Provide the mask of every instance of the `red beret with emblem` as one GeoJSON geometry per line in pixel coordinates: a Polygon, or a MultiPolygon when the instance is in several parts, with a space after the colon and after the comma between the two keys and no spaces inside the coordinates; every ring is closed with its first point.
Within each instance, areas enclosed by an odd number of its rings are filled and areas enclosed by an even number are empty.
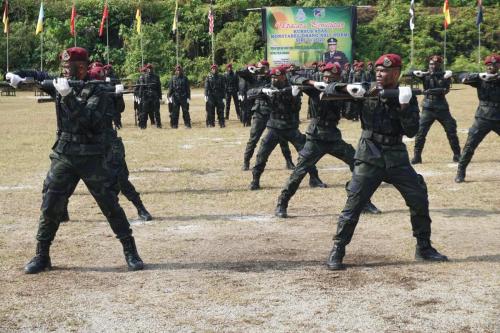
{"type": "Polygon", "coordinates": [[[271,70],[270,73],[271,76],[280,76],[284,74],[286,70],[286,68],[282,66],[278,67],[276,67],[271,70]]]}
{"type": "Polygon", "coordinates": [[[92,80],[104,80],[105,76],[104,68],[103,67],[95,66],[88,71],[88,77],[92,80]]]}
{"type": "Polygon", "coordinates": [[[340,65],[337,63],[333,63],[329,62],[322,68],[322,72],[324,72],[328,71],[334,74],[339,73],[340,73],[341,69],[340,65]]]}
{"type": "Polygon", "coordinates": [[[349,63],[345,63],[344,65],[344,69],[345,69],[349,68],[351,64],[349,63]]]}
{"type": "Polygon", "coordinates": [[[103,67],[103,64],[100,62],[93,62],[88,65],[88,70],[91,70],[92,68],[99,67],[103,67]]]}
{"type": "Polygon", "coordinates": [[[60,60],[65,61],[88,61],[88,57],[89,57],[87,50],[83,48],[79,47],[73,47],[67,49],[62,52],[60,56],[60,60]]]}
{"type": "Polygon", "coordinates": [[[500,55],[494,54],[493,54],[486,57],[484,63],[485,65],[494,64],[500,64],[500,55]]]}
{"type": "Polygon", "coordinates": [[[437,55],[434,55],[429,58],[429,62],[432,61],[436,63],[443,63],[443,59],[442,57],[437,55]]]}
{"type": "Polygon", "coordinates": [[[385,54],[381,56],[380,56],[376,62],[375,63],[376,66],[382,66],[386,68],[401,68],[402,66],[402,60],[400,56],[396,54],[385,54]]]}

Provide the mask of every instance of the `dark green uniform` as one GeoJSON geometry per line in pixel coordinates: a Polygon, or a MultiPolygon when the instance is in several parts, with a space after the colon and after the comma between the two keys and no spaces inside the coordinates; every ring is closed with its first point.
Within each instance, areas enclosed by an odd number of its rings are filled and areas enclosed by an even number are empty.
{"type": "Polygon", "coordinates": [[[178,76],[174,75],[171,79],[169,83],[168,96],[172,101],[171,111],[170,116],[170,124],[172,128],[178,128],[179,114],[180,109],[182,106],[182,113],[184,125],[189,128],[191,127],[191,121],[189,111],[189,103],[186,101],[191,98],[190,91],[189,81],[185,75],[182,74],[178,76]]]}
{"type": "Polygon", "coordinates": [[[161,128],[160,104],[160,100],[162,97],[161,83],[159,77],[155,74],[151,72],[141,74],[137,82],[138,86],[135,87],[135,92],[139,99],[139,107],[138,117],[139,127],[145,129],[147,126],[148,115],[154,117],[154,122],[158,128],[161,128]]]}
{"type": "Polygon", "coordinates": [[[423,83],[424,93],[424,97],[420,119],[419,130],[415,138],[415,145],[414,152],[415,156],[411,163],[421,163],[421,156],[425,143],[428,132],[433,124],[436,120],[442,125],[445,130],[449,143],[454,155],[454,160],[457,161],[460,154],[459,140],[457,134],[457,123],[450,113],[448,104],[445,95],[449,92],[451,79],[444,79],[444,72],[436,72],[423,76],[421,79],[423,83]]]}
{"type": "Polygon", "coordinates": [[[429,241],[431,233],[428,198],[426,185],[422,176],[417,174],[410,164],[406,147],[402,140],[403,134],[411,138],[418,132],[419,114],[417,99],[413,96],[407,109],[402,110],[397,98],[377,98],[366,100],[361,116],[362,134],[355,156],[355,165],[351,181],[348,186],[348,198],[346,204],[339,217],[337,232],[334,238],[335,246],[342,249],[350,242],[364,206],[383,181],[395,186],[402,195],[410,209],[411,221],[414,236],[418,242],[429,241]]]}
{"type": "Polygon", "coordinates": [[[239,79],[236,73],[232,69],[228,72],[224,73],[225,85],[225,96],[226,100],[225,109],[225,119],[229,119],[230,108],[231,104],[231,100],[233,100],[238,120],[241,120],[240,108],[239,103],[238,97],[239,79]]]}
{"type": "Polygon", "coordinates": [[[206,79],[205,84],[205,95],[208,99],[206,103],[206,127],[215,127],[215,114],[217,111],[217,116],[220,127],[225,127],[224,112],[225,85],[225,81],[223,76],[219,74],[214,74],[210,73],[206,79]]]}
{"type": "Polygon", "coordinates": [[[457,176],[456,181],[459,182],[464,180],[467,167],[473,157],[475,150],[488,133],[493,131],[500,136],[500,80],[497,76],[496,80],[486,81],[480,79],[479,74],[467,74],[463,83],[476,87],[479,100],[479,105],[476,112],[474,122],[469,130],[468,137],[459,160],[457,176]]]}
{"type": "MultiPolygon", "coordinates": [[[[353,147],[342,139],[341,133],[337,126],[341,116],[341,101],[325,100],[320,100],[321,92],[313,87],[304,89],[304,93],[308,95],[310,101],[312,119],[306,133],[306,141],[304,147],[300,150],[298,162],[296,166],[284,187],[278,200],[278,205],[286,208],[290,199],[294,195],[305,175],[325,154],[329,154],[340,159],[346,163],[352,171],[354,167],[354,157],[355,151],[353,147]]],[[[301,85],[308,79],[300,76],[295,76],[291,78],[291,84],[296,85],[301,85]]]]}
{"type": "MultiPolygon", "coordinates": [[[[265,95],[259,94],[248,100],[248,90],[247,91],[247,100],[253,105],[251,109],[252,113],[250,135],[245,149],[244,156],[243,169],[248,170],[249,164],[258,143],[265,129],[271,113],[271,107],[269,103],[269,99],[265,95]]],[[[248,84],[248,89],[261,88],[270,83],[270,79],[268,76],[260,75],[256,77],[247,70],[238,71],[239,77],[245,79],[248,84]]],[[[293,164],[291,154],[287,140],[280,139],[279,143],[283,155],[288,165],[293,164]]]]}
{"type": "MultiPolygon", "coordinates": [[[[271,107],[271,113],[267,125],[268,130],[261,142],[257,156],[255,165],[252,170],[253,177],[251,189],[258,189],[260,186],[260,178],[263,173],[269,157],[271,153],[281,140],[285,140],[291,143],[295,148],[297,152],[301,151],[305,144],[306,140],[306,136],[299,131],[299,115],[294,106],[294,96],[292,96],[292,88],[288,84],[270,97],[262,93],[262,88],[276,88],[270,83],[261,88],[250,89],[248,93],[249,98],[263,97],[267,98],[271,107]]],[[[306,169],[311,178],[310,182],[311,186],[316,186],[323,185],[318,176],[318,171],[314,165],[306,169]]]]}
{"type": "Polygon", "coordinates": [[[253,101],[252,101],[247,98],[247,93],[249,84],[244,78],[239,78],[238,94],[239,96],[240,111],[241,121],[245,127],[250,126],[251,124],[252,111],[251,110],[253,105],[253,101]]]}

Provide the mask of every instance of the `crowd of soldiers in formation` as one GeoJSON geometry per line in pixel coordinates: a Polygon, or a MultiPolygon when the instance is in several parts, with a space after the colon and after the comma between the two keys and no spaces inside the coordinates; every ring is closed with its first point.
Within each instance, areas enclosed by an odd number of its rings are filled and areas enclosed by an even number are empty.
{"type": "MultiPolygon", "coordinates": [[[[424,98],[421,113],[416,98],[417,90],[399,85],[402,65],[401,56],[394,54],[384,54],[364,72],[362,63],[357,63],[352,72],[348,66],[342,69],[338,63],[320,64],[317,69],[303,70],[284,65],[271,69],[265,60],[235,72],[229,64],[224,76],[218,74],[218,67],[213,65],[205,83],[206,127],[215,127],[215,112],[221,128],[229,116],[229,100],[235,100],[238,117],[245,125],[250,125],[250,136],[244,152],[243,170],[248,170],[257,142],[261,142],[252,171],[251,190],[257,190],[268,159],[274,148],[279,144],[285,158],[287,167],[293,170],[280,193],[275,211],[277,217],[286,218],[288,205],[306,174],[310,175],[310,187],[326,187],[319,177],[316,163],[327,153],[348,164],[352,174],[346,185],[347,201],[339,217],[333,245],[327,260],[327,267],[332,270],[346,269],[343,263],[346,247],[350,242],[362,212],[377,214],[382,212],[369,200],[382,182],[394,185],[401,194],[410,210],[410,221],[416,242],[415,259],[440,262],[449,260],[431,245],[431,225],[427,188],[424,178],[415,171],[411,164],[422,163],[422,152],[428,130],[436,119],[444,126],[453,154],[452,159],[459,164],[455,182],[465,181],[465,171],[478,145],[491,130],[500,135],[500,55],[490,55],[485,59],[486,73],[462,73],[459,81],[477,88],[479,103],[464,149],[460,150],[455,119],[451,116],[445,95],[449,92],[452,73],[441,69],[443,59],[438,56],[430,57],[427,71],[414,71],[410,74],[422,81],[424,98]],[[338,124],[342,117],[359,121],[362,129],[357,149],[343,140],[338,124]],[[304,135],[299,129],[299,116],[302,94],[308,95],[308,116],[310,123],[304,135]],[[410,161],[402,136],[416,137],[414,155],[410,161]],[[300,156],[295,166],[287,143],[292,144],[300,156]],[[224,98],[227,103],[224,115],[224,98]]],[[[61,222],[69,219],[67,211],[68,201],[80,179],[86,184],[123,246],[126,261],[130,270],[141,270],[145,267],[138,253],[129,223],[117,199],[120,190],[137,208],[139,216],[146,220],[152,219],[128,177],[124,147],[116,129],[121,127],[119,114],[124,111],[123,86],[113,79],[111,68],[97,64],[88,67],[88,52],[84,49],[75,47],[64,51],[61,56],[63,78],[52,78],[47,73],[22,70],[7,74],[6,78],[16,88],[27,76],[43,83],[42,89],[55,98],[58,130],[56,142],[50,155],[51,165],[44,183],[42,205],[38,231],[36,256],[25,266],[25,273],[37,273],[51,268],[49,249],[61,222]]],[[[146,65],[134,91],[139,110],[138,119],[140,128],[145,128],[150,113],[157,126],[161,126],[159,111],[160,87],[151,65],[146,65]]],[[[181,106],[186,127],[191,127],[188,108],[191,99],[188,81],[178,65],[169,86],[168,99],[171,115],[171,126],[176,129],[181,106]]]]}

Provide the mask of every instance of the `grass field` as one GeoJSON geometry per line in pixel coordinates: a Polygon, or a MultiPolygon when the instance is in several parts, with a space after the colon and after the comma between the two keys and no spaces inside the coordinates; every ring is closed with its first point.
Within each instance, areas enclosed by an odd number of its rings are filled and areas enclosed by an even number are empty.
{"type": "MultiPolygon", "coordinates": [[[[167,107],[162,105],[163,129],[140,130],[134,127],[132,104],[128,98],[121,132],[126,148],[130,177],[155,220],[145,223],[138,221],[134,206],[121,195],[120,201],[132,223],[139,251],[146,264],[145,271],[127,272],[121,247],[86,188],[80,184],[69,205],[71,221],[61,226],[51,251],[54,270],[34,276],[24,275],[22,267],[34,254],[42,184],[49,165],[48,156],[55,137],[55,116],[53,103],[37,104],[32,93],[22,92],[16,97],[0,97],[0,320],[0,332],[22,331],[213,332],[498,332],[500,308],[500,139],[493,132],[481,144],[469,167],[465,184],[453,183],[456,168],[443,128],[436,123],[430,131],[423,156],[424,163],[415,168],[425,177],[429,190],[434,245],[451,259],[449,263],[430,264],[415,262],[408,210],[398,192],[391,186],[383,184],[372,200],[384,213],[376,216],[363,215],[345,259],[348,271],[332,272],[325,269],[324,263],[330,249],[338,215],[346,201],[344,186],[350,177],[349,170],[340,160],[327,156],[318,163],[320,177],[330,186],[326,189],[310,189],[306,180],[290,203],[288,220],[274,219],[273,212],[280,189],[289,175],[279,149],[274,151],[261,181],[262,191],[248,191],[251,172],[241,171],[242,157],[249,130],[238,123],[233,110],[227,129],[205,129],[201,90],[194,90],[191,111],[194,129],[169,129],[167,107]]],[[[448,98],[453,115],[457,118],[460,140],[463,147],[478,102],[474,89],[457,85],[448,98]]],[[[360,123],[343,120],[340,125],[345,140],[355,146],[360,134],[360,123]]],[[[412,154],[413,139],[406,141],[412,154]]],[[[307,125],[305,118],[301,125],[303,131],[307,125]]]]}

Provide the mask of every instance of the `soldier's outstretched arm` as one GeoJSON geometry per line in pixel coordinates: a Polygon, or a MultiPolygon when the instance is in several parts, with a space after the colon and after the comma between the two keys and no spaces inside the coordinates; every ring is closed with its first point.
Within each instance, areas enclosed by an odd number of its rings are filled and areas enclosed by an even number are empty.
{"type": "MultiPolygon", "coordinates": [[[[45,80],[51,80],[55,77],[44,71],[30,70],[18,70],[12,73],[24,79],[28,78],[32,78],[35,81],[39,83],[43,82],[45,80]]],[[[41,85],[40,89],[51,96],[51,97],[55,99],[56,91],[53,86],[46,87],[41,85]]]]}
{"type": "MultiPolygon", "coordinates": [[[[405,135],[410,138],[414,137],[417,133],[419,128],[419,110],[418,103],[417,99],[415,95],[413,95],[410,100],[408,104],[402,104],[401,109],[398,113],[401,125],[402,125],[404,134],[405,135]]],[[[401,104],[401,97],[400,102],[401,104]]]]}

